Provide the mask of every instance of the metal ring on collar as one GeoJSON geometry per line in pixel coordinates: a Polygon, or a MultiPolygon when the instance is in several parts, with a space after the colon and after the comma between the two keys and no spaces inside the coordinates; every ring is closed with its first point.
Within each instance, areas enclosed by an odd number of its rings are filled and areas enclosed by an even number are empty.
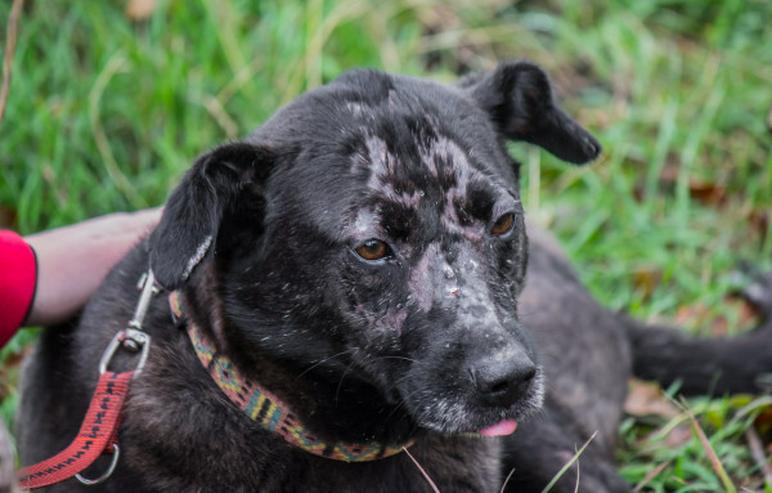
{"type": "Polygon", "coordinates": [[[120,454],[120,450],[117,444],[114,442],[112,446],[113,450],[113,457],[107,470],[100,476],[94,479],[87,478],[79,473],[75,475],[75,478],[82,484],[86,486],[94,486],[102,483],[108,479],[113,473],[115,471],[120,454]]]}

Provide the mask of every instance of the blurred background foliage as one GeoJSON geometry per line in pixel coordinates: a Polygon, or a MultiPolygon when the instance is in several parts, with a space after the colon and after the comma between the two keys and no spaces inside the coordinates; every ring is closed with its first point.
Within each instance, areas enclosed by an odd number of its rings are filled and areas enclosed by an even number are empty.
{"type": "MultiPolygon", "coordinates": [[[[369,66],[451,82],[461,73],[492,68],[499,59],[530,58],[550,72],[562,104],[601,139],[606,151],[591,167],[571,168],[536,149],[517,143],[511,150],[524,164],[523,195],[532,218],[551,228],[560,238],[592,292],[608,305],[647,319],[668,319],[703,334],[726,334],[754,324],[750,308],[726,295],[737,280],[731,274],[740,260],[770,269],[772,256],[772,133],[772,2],[761,0],[702,1],[698,0],[453,0],[163,1],[48,2],[29,0],[21,16],[7,111],[0,125],[0,226],[30,233],[104,213],[160,204],[196,155],[220,142],[245,135],[285,102],[352,67],[369,66]]],[[[704,445],[683,429],[682,414],[629,405],[620,445],[621,472],[632,482],[654,491],[720,491],[722,486],[706,457],[704,445]]],[[[772,419],[768,401],[716,396],[689,402],[738,488],[763,489],[759,461],[754,461],[746,444],[750,430],[768,440],[772,419]]],[[[14,414],[18,364],[35,333],[25,332],[3,351],[0,394],[4,417],[14,414]]],[[[655,391],[633,384],[632,397],[648,396],[664,406],[668,401],[655,391]]],[[[0,3],[3,38],[12,2],[0,3]]]]}

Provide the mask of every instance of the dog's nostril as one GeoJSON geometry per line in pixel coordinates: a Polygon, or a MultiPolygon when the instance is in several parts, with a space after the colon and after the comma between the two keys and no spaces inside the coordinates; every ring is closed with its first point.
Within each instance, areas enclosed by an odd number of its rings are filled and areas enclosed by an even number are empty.
{"type": "Polygon", "coordinates": [[[502,380],[502,381],[497,382],[490,388],[489,392],[492,393],[498,393],[506,391],[509,388],[510,382],[506,380],[502,380]]]}
{"type": "Polygon", "coordinates": [[[525,393],[536,375],[536,369],[531,360],[523,360],[493,361],[480,365],[472,372],[474,385],[482,398],[490,404],[506,406],[511,404],[525,393]]]}

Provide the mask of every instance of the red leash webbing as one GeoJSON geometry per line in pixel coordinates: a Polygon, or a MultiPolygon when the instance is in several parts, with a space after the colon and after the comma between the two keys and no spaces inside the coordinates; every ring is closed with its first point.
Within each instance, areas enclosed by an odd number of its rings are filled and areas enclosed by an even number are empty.
{"type": "Polygon", "coordinates": [[[19,484],[23,489],[33,489],[51,485],[72,477],[86,469],[104,453],[111,450],[117,436],[120,413],[135,371],[116,373],[108,371],[101,375],[87,412],[77,436],[67,448],[55,456],[36,464],[24,468],[17,473],[19,484]]]}

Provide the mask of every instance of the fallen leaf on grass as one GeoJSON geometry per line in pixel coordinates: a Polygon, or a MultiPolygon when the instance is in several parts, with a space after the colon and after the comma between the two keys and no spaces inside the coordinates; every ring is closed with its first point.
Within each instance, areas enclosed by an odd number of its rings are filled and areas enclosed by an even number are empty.
{"type": "Polygon", "coordinates": [[[692,436],[691,431],[688,425],[684,423],[673,428],[665,437],[664,442],[667,447],[672,448],[677,448],[685,444],[690,441],[692,436]]]}
{"type": "Polygon", "coordinates": [[[680,413],[679,409],[669,401],[667,397],[658,385],[653,383],[636,380],[631,380],[629,392],[624,405],[624,410],[627,414],[638,417],[654,415],[669,419],[678,416],[680,413]]]}
{"type": "Polygon", "coordinates": [[[636,269],[633,273],[633,283],[636,289],[642,292],[644,298],[649,298],[661,281],[662,273],[658,268],[650,266],[644,266],[636,269]]]}
{"type": "Polygon", "coordinates": [[[700,303],[682,306],[677,311],[674,319],[675,325],[698,328],[700,333],[713,336],[724,336],[751,328],[757,324],[758,314],[750,304],[739,296],[726,296],[721,307],[721,314],[717,315],[707,305],[700,303]],[[730,313],[734,315],[730,317],[730,313]]]}
{"type": "MultiPolygon", "coordinates": [[[[675,324],[679,326],[694,327],[698,327],[702,328],[706,326],[710,316],[710,311],[709,307],[701,303],[690,304],[679,307],[674,318],[675,324]]],[[[724,329],[723,327],[719,327],[719,329],[724,329]]]]}
{"type": "Polygon", "coordinates": [[[727,193],[726,188],[715,183],[707,182],[703,182],[695,180],[690,180],[689,185],[690,197],[705,205],[720,205],[725,202],[727,193]]]}
{"type": "Polygon", "coordinates": [[[624,405],[624,410],[629,416],[642,417],[656,416],[668,420],[666,424],[643,437],[642,443],[648,443],[653,446],[660,447],[664,444],[667,448],[678,448],[691,440],[692,432],[685,415],[669,396],[667,396],[657,384],[631,379],[629,383],[629,393],[624,405]]]}
{"type": "MultiPolygon", "coordinates": [[[[690,178],[688,183],[689,197],[705,205],[719,206],[725,204],[727,197],[727,192],[726,187],[716,182],[700,180],[696,178],[690,178]]],[[[667,158],[667,161],[661,172],[659,181],[669,189],[675,185],[679,179],[680,159],[675,155],[670,154],[667,158]]]]}

